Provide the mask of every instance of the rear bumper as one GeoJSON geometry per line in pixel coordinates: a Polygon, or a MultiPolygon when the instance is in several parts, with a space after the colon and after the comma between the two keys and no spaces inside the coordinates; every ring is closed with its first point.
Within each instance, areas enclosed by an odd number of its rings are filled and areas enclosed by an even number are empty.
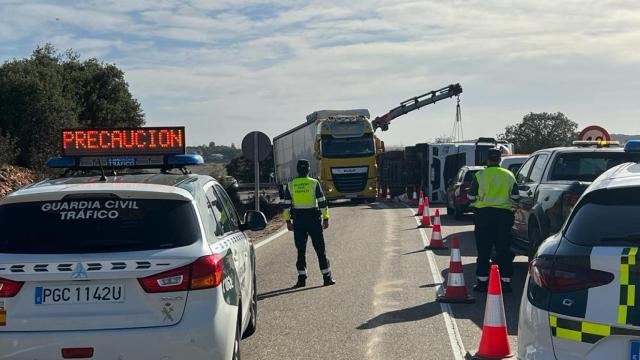
{"type": "Polygon", "coordinates": [[[325,196],[327,200],[350,199],[373,199],[377,197],[378,193],[377,182],[375,178],[369,179],[368,180],[363,190],[358,192],[350,193],[345,193],[338,191],[333,181],[329,180],[323,180],[323,189],[325,196]]]}
{"type": "MultiPolygon", "coordinates": [[[[549,313],[532,305],[527,298],[527,285],[525,285],[521,302],[518,329],[518,359],[525,360],[556,360],[554,351],[549,321],[549,313]]],[[[528,284],[528,276],[524,284],[528,284]]]]}
{"type": "Polygon", "coordinates": [[[123,360],[146,359],[178,360],[185,359],[196,360],[227,359],[231,358],[237,318],[237,307],[228,305],[222,301],[212,304],[211,298],[216,297],[209,291],[198,291],[202,294],[191,293],[183,318],[178,324],[172,326],[148,328],[80,331],[12,332],[0,332],[0,359],[22,360],[45,359],[61,359],[61,349],[90,347],[95,349],[93,359],[119,359],[123,360]]]}

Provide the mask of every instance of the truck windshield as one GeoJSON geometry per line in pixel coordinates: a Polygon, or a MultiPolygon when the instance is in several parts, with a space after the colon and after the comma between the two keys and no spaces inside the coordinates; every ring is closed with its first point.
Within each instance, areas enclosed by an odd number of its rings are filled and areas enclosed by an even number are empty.
{"type": "Polygon", "coordinates": [[[84,198],[79,199],[44,202],[34,202],[0,205],[0,253],[38,254],[91,253],[155,250],[186,246],[195,243],[199,238],[199,227],[193,206],[187,201],[146,199],[96,199],[84,198]]]}
{"type": "Polygon", "coordinates": [[[322,136],[322,156],[329,158],[363,157],[375,155],[374,143],[372,134],[366,134],[360,137],[342,138],[336,138],[330,135],[326,135],[322,136]]]}
{"type": "Polygon", "coordinates": [[[582,152],[571,152],[558,155],[556,159],[550,174],[549,180],[560,180],[583,181],[589,182],[594,180],[604,172],[614,166],[627,162],[633,162],[640,161],[640,154],[634,153],[597,151],[582,152]]]}

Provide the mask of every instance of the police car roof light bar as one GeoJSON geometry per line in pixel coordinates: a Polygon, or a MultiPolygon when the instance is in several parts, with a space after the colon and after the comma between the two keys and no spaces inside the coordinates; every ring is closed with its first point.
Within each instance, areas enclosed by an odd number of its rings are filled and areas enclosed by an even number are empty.
{"type": "Polygon", "coordinates": [[[640,152],[640,140],[630,140],[625,144],[624,151],[627,152],[640,152]]]}
{"type": "Polygon", "coordinates": [[[204,164],[202,156],[194,154],[180,154],[178,155],[170,155],[159,157],[133,156],[95,158],[69,157],[55,157],[48,160],[47,165],[49,168],[85,170],[96,170],[104,167],[111,168],[136,168],[141,169],[143,168],[150,169],[154,168],[166,170],[176,168],[183,168],[187,166],[192,166],[204,164]]]}

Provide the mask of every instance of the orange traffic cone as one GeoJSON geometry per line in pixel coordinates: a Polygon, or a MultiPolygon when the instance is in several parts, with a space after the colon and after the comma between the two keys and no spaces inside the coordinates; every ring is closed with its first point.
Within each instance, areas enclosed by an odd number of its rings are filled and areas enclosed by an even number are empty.
{"type": "Polygon", "coordinates": [[[443,240],[441,232],[441,225],[433,225],[432,234],[431,239],[429,245],[425,247],[425,249],[429,250],[433,250],[446,249],[448,248],[444,245],[444,240],[443,240]]]}
{"type": "MultiPolygon", "coordinates": [[[[415,216],[422,216],[424,211],[424,198],[421,196],[420,195],[419,201],[417,213],[416,212],[415,216]]],[[[421,194],[422,196],[422,191],[421,194]]]]}
{"type": "Polygon", "coordinates": [[[417,194],[414,188],[414,191],[412,193],[412,203],[415,207],[415,205],[419,205],[419,202],[417,194]]]}
{"type": "Polygon", "coordinates": [[[500,277],[498,266],[494,264],[491,267],[485,312],[483,331],[478,351],[473,357],[473,359],[483,360],[488,359],[512,359],[514,356],[510,348],[508,337],[500,277]]]}
{"type": "Polygon", "coordinates": [[[441,225],[440,213],[439,209],[436,209],[435,212],[433,223],[433,225],[441,225]]]}
{"type": "Polygon", "coordinates": [[[468,294],[465,286],[463,268],[461,260],[459,237],[457,236],[453,236],[451,244],[451,253],[447,284],[443,296],[442,294],[438,295],[436,301],[444,303],[475,303],[475,299],[468,294]]]}
{"type": "Polygon", "coordinates": [[[424,197],[424,206],[422,215],[421,224],[419,227],[424,228],[429,228],[433,227],[431,220],[429,206],[429,202],[428,197],[424,197]]]}
{"type": "Polygon", "coordinates": [[[390,189],[387,185],[386,197],[386,201],[390,201],[392,200],[391,195],[390,189]]]}

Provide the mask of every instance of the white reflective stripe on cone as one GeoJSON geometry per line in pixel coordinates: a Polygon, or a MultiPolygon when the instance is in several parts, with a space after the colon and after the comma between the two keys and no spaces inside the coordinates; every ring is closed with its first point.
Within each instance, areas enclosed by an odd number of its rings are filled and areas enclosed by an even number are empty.
{"type": "Polygon", "coordinates": [[[512,279],[511,281],[511,278],[505,277],[501,277],[501,281],[507,283],[511,283],[512,279]]]}
{"type": "Polygon", "coordinates": [[[321,270],[321,272],[323,275],[327,275],[327,274],[331,273],[331,269],[329,268],[321,270]]]}
{"type": "Polygon", "coordinates": [[[487,295],[486,307],[485,311],[484,324],[485,326],[500,327],[506,327],[506,318],[504,310],[503,301],[502,296],[498,295],[487,295]]]}
{"type": "Polygon", "coordinates": [[[481,281],[485,282],[489,280],[489,277],[487,276],[477,276],[477,280],[480,281],[481,281]]]}
{"type": "Polygon", "coordinates": [[[461,258],[460,251],[459,249],[451,249],[451,261],[454,262],[461,262],[461,258]]]}
{"type": "Polygon", "coordinates": [[[419,201],[419,205],[424,205],[424,198],[420,198],[419,201]]]}
{"type": "Polygon", "coordinates": [[[449,273],[448,278],[447,286],[459,287],[464,286],[464,274],[458,273],[449,273]]]}
{"type": "Polygon", "coordinates": [[[434,232],[432,235],[432,241],[433,239],[438,240],[442,240],[442,236],[440,232],[434,232]]]}
{"type": "Polygon", "coordinates": [[[438,216],[434,218],[434,225],[441,225],[440,218],[439,216],[438,216]]]}

